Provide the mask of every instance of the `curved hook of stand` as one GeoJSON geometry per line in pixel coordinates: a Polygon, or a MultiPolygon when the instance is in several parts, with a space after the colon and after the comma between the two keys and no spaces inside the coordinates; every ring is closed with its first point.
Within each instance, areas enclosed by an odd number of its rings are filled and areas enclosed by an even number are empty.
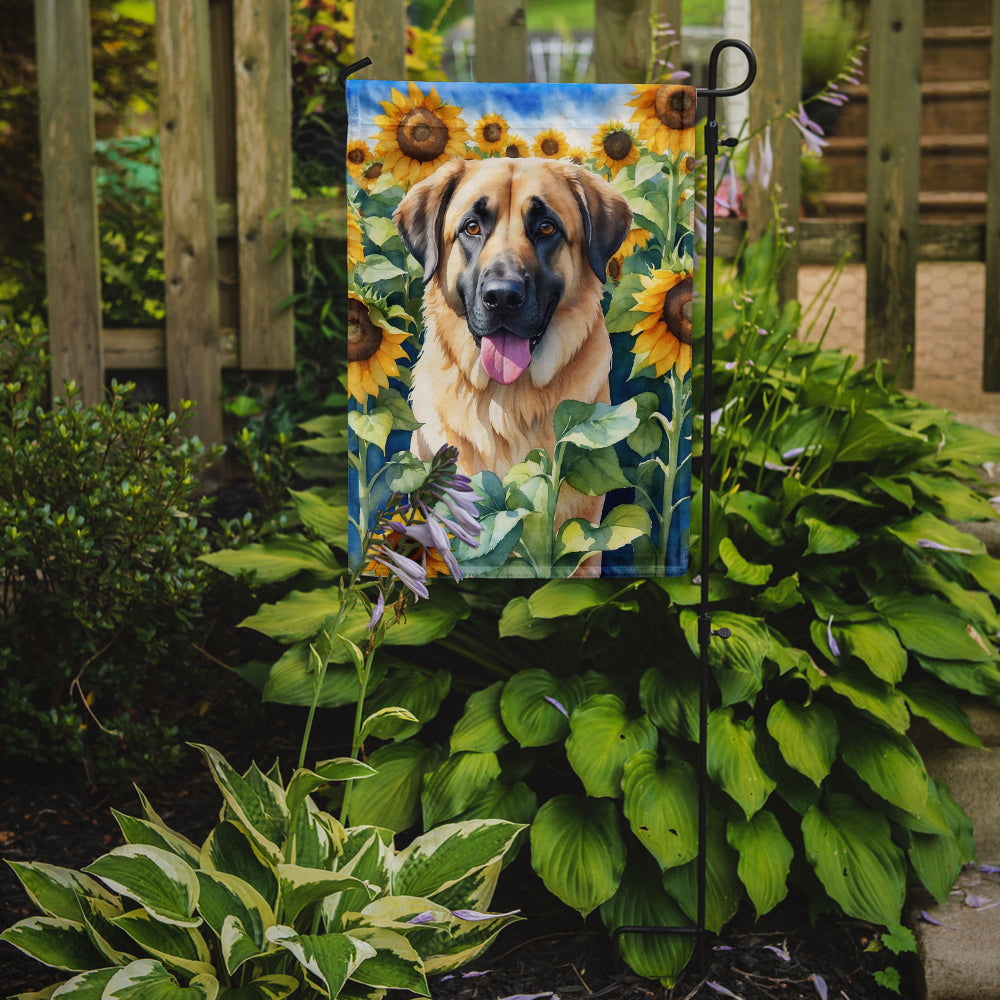
{"type": "Polygon", "coordinates": [[[342,89],[346,89],[346,80],[348,76],[363,69],[372,64],[372,59],[366,56],[342,68],[338,74],[337,80],[338,84],[342,89]]]}
{"type": "Polygon", "coordinates": [[[710,55],[708,73],[709,85],[708,89],[699,89],[697,94],[711,97],[721,97],[734,96],[744,92],[749,89],[756,77],[757,69],[756,57],[749,44],[737,39],[725,39],[720,41],[714,46],[710,55]],[[726,48],[736,48],[743,52],[747,60],[748,66],[748,72],[744,81],[735,87],[719,89],[717,85],[718,59],[726,48]]]}

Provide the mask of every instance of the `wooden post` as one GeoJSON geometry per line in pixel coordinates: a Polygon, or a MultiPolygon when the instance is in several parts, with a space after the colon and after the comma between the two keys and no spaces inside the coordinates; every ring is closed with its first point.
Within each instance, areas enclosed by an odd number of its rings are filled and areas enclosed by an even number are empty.
{"type": "Polygon", "coordinates": [[[526,82],[528,78],[527,71],[527,37],[524,0],[474,0],[474,27],[475,55],[473,68],[476,81],[481,82],[526,82]]]}
{"type": "Polygon", "coordinates": [[[991,73],[990,95],[986,231],[985,259],[986,263],[986,288],[983,369],[983,390],[990,392],[1000,391],[1000,0],[994,0],[992,14],[991,73]]]}
{"type": "Polygon", "coordinates": [[[223,438],[220,381],[218,263],[208,0],[159,0],[156,24],[159,83],[162,187],[164,226],[164,265],[166,281],[166,341],[168,400],[173,404],[184,398],[198,404],[190,429],[206,443],[220,443],[223,438]]]}
{"type": "Polygon", "coordinates": [[[94,159],[93,89],[89,0],[35,0],[38,82],[40,108],[41,156],[44,186],[44,221],[50,351],[52,356],[51,384],[53,396],[63,396],[63,381],[75,381],[81,390],[80,399],[87,406],[101,402],[104,392],[97,201],[94,159]]]}
{"type": "Polygon", "coordinates": [[[295,364],[293,312],[283,304],[293,293],[293,276],[289,220],[292,162],[289,124],[291,113],[290,44],[290,8],[287,0],[236,0],[233,12],[234,61],[236,86],[237,220],[240,290],[239,335],[240,364],[243,369],[293,369],[295,364]],[[285,248],[275,255],[276,248],[283,242],[285,248]]]}
{"type": "MultiPolygon", "coordinates": [[[[798,106],[801,98],[801,63],[802,7],[800,0],[774,0],[766,4],[751,5],[751,39],[759,69],[754,85],[749,89],[750,133],[755,132],[767,122],[798,106]]],[[[775,218],[774,203],[779,205],[779,226],[788,230],[792,244],[776,280],[780,301],[795,299],[798,295],[800,176],[800,160],[802,153],[802,136],[795,124],[784,117],[778,117],[771,127],[774,166],[768,187],[764,188],[757,181],[746,194],[749,237],[753,240],[760,239],[775,218]]],[[[727,134],[735,135],[741,122],[728,122],[727,134]]]]}
{"type": "Polygon", "coordinates": [[[406,23],[405,0],[355,0],[355,58],[359,59],[366,56],[373,60],[373,64],[355,74],[359,78],[391,80],[403,80],[407,78],[405,64],[405,29],[406,23]]]}
{"type": "Polygon", "coordinates": [[[923,4],[905,0],[871,0],[870,17],[868,154],[867,159],[866,266],[867,270],[865,360],[885,359],[893,369],[900,368],[900,388],[913,386],[916,307],[916,271],[918,240],[922,30],[923,4]]]}
{"type": "Polygon", "coordinates": [[[646,81],[650,63],[650,54],[653,42],[650,22],[651,12],[650,0],[595,0],[595,45],[594,56],[597,83],[638,83],[646,81]]]}

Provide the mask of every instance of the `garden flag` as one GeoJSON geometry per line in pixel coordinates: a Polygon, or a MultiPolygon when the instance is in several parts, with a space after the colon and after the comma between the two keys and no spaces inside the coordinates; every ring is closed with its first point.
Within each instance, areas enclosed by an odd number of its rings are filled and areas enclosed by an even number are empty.
{"type": "Polygon", "coordinates": [[[477,546],[452,538],[452,552],[463,575],[496,577],[639,576],[678,575],[687,569],[690,479],[695,90],[674,84],[617,85],[432,84],[348,80],[348,370],[352,566],[360,559],[361,542],[389,495],[416,480],[442,445],[458,448],[458,471],[471,478],[481,528],[477,546]]]}

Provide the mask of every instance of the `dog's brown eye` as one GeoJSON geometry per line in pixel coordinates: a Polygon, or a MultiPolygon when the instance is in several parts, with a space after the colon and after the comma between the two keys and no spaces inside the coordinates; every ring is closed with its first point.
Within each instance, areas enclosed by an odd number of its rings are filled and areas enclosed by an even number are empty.
{"type": "Polygon", "coordinates": [[[464,232],[469,235],[474,236],[478,236],[481,232],[481,228],[478,222],[474,220],[469,220],[464,227],[464,232]]]}
{"type": "Polygon", "coordinates": [[[544,236],[552,235],[555,231],[555,226],[550,220],[543,220],[538,227],[538,234],[544,236]]]}

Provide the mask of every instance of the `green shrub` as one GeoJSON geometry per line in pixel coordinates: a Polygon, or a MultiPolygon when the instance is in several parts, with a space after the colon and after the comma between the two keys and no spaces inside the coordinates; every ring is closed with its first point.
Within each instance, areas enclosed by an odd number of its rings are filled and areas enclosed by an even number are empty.
{"type": "Polygon", "coordinates": [[[164,414],[157,406],[130,407],[131,386],[113,384],[105,402],[83,407],[74,386],[50,409],[43,409],[45,358],[40,352],[41,325],[0,324],[0,618],[0,670],[3,676],[0,738],[5,758],[62,763],[81,758],[96,770],[124,768],[132,760],[175,751],[176,737],[166,713],[159,714],[158,693],[191,662],[187,639],[197,623],[207,575],[197,558],[207,549],[206,532],[197,519],[205,503],[194,498],[208,454],[204,446],[184,433],[188,404],[178,414],[164,414]]]}

